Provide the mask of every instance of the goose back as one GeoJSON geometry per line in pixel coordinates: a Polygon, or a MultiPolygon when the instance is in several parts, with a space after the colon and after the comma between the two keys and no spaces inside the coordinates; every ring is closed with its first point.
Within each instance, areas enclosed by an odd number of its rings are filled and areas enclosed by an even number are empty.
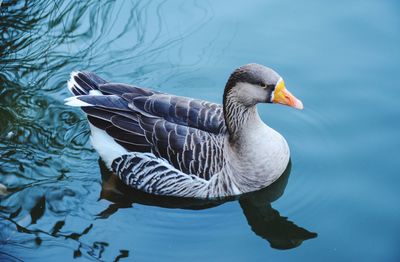
{"type": "Polygon", "coordinates": [[[119,144],[129,151],[144,152],[150,152],[157,156],[165,159],[173,166],[184,173],[196,175],[208,181],[213,175],[221,170],[224,164],[223,156],[224,137],[226,133],[226,128],[223,114],[223,110],[221,105],[200,100],[166,94],[148,89],[130,85],[115,83],[108,83],[92,73],[80,72],[73,75],[75,82],[71,84],[70,90],[77,95],[76,99],[83,103],[83,111],[87,114],[89,122],[96,127],[102,129],[119,144]]]}

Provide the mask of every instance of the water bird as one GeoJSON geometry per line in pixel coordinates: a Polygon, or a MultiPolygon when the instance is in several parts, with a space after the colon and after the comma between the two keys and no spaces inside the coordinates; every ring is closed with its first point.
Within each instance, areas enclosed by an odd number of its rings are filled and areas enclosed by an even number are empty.
{"type": "Polygon", "coordinates": [[[287,143],[283,136],[263,122],[258,114],[256,104],[261,103],[274,103],[286,105],[303,110],[303,104],[286,89],[284,81],[280,75],[272,69],[259,64],[247,64],[236,69],[229,77],[224,90],[222,105],[197,99],[168,94],[132,85],[108,82],[91,72],[72,72],[67,87],[74,96],[66,99],[67,105],[80,107],[86,113],[91,131],[91,143],[109,169],[113,171],[126,185],[151,194],[180,197],[201,198],[217,198],[237,195],[258,190],[271,184],[279,178],[289,163],[290,151],[287,143]]]}

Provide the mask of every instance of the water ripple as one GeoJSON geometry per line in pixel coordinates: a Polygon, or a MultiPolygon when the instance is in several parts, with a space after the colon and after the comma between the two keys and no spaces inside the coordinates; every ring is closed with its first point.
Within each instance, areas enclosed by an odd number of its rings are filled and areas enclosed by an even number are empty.
{"type": "MultiPolygon", "coordinates": [[[[225,28],[220,28],[207,39],[201,39],[197,53],[187,47],[199,42],[197,32],[209,29],[210,23],[216,16],[208,1],[138,1],[117,3],[113,1],[53,1],[37,0],[11,1],[2,2],[0,28],[0,69],[0,184],[6,187],[5,193],[0,196],[0,258],[40,260],[35,249],[53,257],[54,253],[67,254],[74,258],[83,257],[94,260],[116,260],[130,256],[132,248],[130,244],[106,235],[133,231],[137,234],[129,237],[140,238],[140,234],[187,237],[199,224],[183,224],[188,221],[199,222],[205,231],[200,234],[202,239],[208,238],[207,232],[224,226],[226,217],[244,216],[248,224],[243,225],[276,248],[295,248],[304,240],[315,237],[314,233],[296,225],[278,212],[270,204],[282,195],[289,175],[283,177],[279,186],[243,198],[220,202],[188,201],[155,198],[126,188],[105,170],[89,143],[89,132],[86,120],[79,110],[63,106],[63,99],[69,95],[65,84],[72,70],[92,70],[109,79],[163,88],[173,80],[177,86],[182,77],[186,77],[181,86],[186,87],[189,74],[198,70],[200,64],[215,60],[223,49],[215,47],[225,28]],[[141,215],[144,220],[132,226],[132,217],[139,219],[141,215]],[[182,221],[182,226],[177,230],[176,221],[182,221]],[[177,20],[176,11],[181,15],[177,20]]],[[[224,41],[223,46],[228,46],[234,37],[229,36],[229,41],[224,41]]],[[[201,79],[194,80],[199,83],[210,83],[201,79]]],[[[238,219],[230,221],[234,227],[238,219]]]]}

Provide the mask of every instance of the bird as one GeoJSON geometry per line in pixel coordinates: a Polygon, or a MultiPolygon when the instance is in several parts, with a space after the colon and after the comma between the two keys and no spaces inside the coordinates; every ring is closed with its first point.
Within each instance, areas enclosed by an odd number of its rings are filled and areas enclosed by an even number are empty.
{"type": "Polygon", "coordinates": [[[271,103],[287,105],[297,109],[303,109],[303,103],[288,91],[281,76],[271,68],[255,63],[251,63],[239,67],[231,73],[224,88],[222,105],[198,99],[169,94],[150,89],[128,84],[108,82],[94,73],[85,71],[73,71],[67,83],[69,91],[74,95],[64,100],[66,105],[80,107],[86,115],[91,131],[90,139],[93,147],[98,153],[106,166],[118,176],[123,183],[133,188],[150,194],[177,197],[212,199],[234,196],[262,189],[276,181],[284,171],[290,160],[290,150],[288,144],[283,136],[263,122],[257,111],[257,103],[271,103]]]}

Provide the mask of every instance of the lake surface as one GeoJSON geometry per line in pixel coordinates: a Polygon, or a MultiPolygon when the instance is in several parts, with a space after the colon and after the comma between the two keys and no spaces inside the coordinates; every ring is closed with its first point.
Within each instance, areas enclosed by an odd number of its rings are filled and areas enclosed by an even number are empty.
{"type": "Polygon", "coordinates": [[[397,1],[357,0],[328,2],[318,1],[186,1],[3,1],[1,5],[0,36],[0,183],[7,187],[0,199],[0,261],[7,261],[131,260],[139,261],[400,261],[400,177],[399,173],[400,153],[400,5],[397,1]],[[291,166],[278,182],[261,191],[224,202],[191,201],[155,197],[128,190],[105,169],[89,142],[89,130],[83,113],[78,109],[65,106],[63,100],[70,95],[65,85],[72,70],[91,70],[110,81],[132,83],[170,93],[198,98],[220,103],[225,82],[233,69],[250,61],[270,66],[282,75],[289,90],[304,102],[305,109],[301,111],[278,105],[262,105],[258,107],[263,120],[284,135],[291,148],[291,166]]]}

